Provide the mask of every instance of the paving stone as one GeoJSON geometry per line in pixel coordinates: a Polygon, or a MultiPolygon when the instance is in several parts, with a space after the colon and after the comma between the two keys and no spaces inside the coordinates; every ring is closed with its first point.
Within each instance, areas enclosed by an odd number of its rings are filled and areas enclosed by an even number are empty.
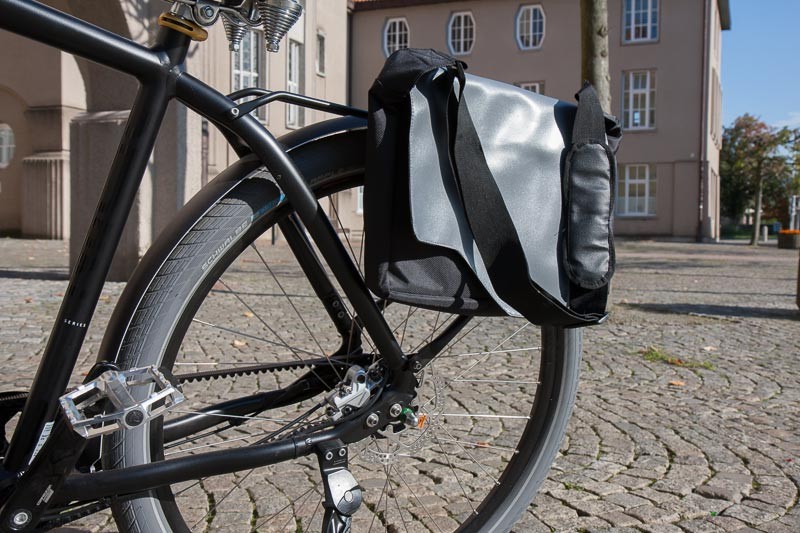
{"type": "MultiPolygon", "coordinates": [[[[768,533],[800,531],[800,514],[795,504],[800,476],[800,360],[787,355],[800,353],[800,323],[794,302],[798,253],[768,247],[755,250],[745,246],[636,241],[618,244],[619,267],[615,279],[612,316],[604,326],[585,330],[582,384],[562,452],[535,502],[514,530],[519,532],[632,531],[715,533],[753,529],[768,533]],[[641,351],[651,346],[678,360],[711,364],[711,369],[692,369],[643,358],[641,351]]],[[[0,390],[27,389],[66,287],[66,243],[0,239],[0,390]]],[[[471,507],[463,495],[465,490],[479,499],[486,491],[483,468],[502,468],[505,459],[487,449],[471,450],[485,467],[470,461],[453,471],[436,448],[418,452],[425,461],[397,463],[405,481],[395,481],[378,509],[386,477],[381,466],[353,462],[353,473],[365,489],[365,501],[404,531],[397,506],[402,507],[409,532],[428,531],[437,527],[407,490],[409,486],[445,531],[470,514],[471,507]]],[[[306,492],[319,480],[314,457],[258,470],[247,478],[248,491],[236,490],[222,505],[208,531],[228,531],[220,521],[223,517],[242,519],[243,531],[249,531],[248,516],[266,517],[286,506],[287,532],[297,529],[292,513],[311,515],[320,495],[306,492]]],[[[310,351],[317,350],[276,284],[257,269],[262,263],[255,256],[240,264],[227,282],[254,295],[253,308],[290,342],[310,351]]],[[[233,359],[247,363],[265,350],[258,340],[192,325],[184,347],[186,356],[205,364],[233,359]]],[[[522,390],[465,386],[453,387],[451,407],[501,413],[518,411],[529,399],[522,390]]],[[[218,287],[197,315],[265,338],[271,334],[218,287]]],[[[320,311],[285,246],[265,247],[274,270],[305,315],[320,311]]],[[[77,383],[97,355],[105,324],[124,285],[108,283],[90,327],[73,381],[77,383]]],[[[208,509],[210,494],[220,499],[239,477],[214,478],[188,492],[193,499],[182,507],[188,515],[201,519],[208,509]]],[[[448,420],[461,440],[489,442],[511,426],[499,421],[448,420]]],[[[505,355],[486,371],[492,378],[509,380],[529,372],[532,360],[505,355]]],[[[249,394],[290,383],[294,375],[264,375],[235,380],[235,389],[249,394]]],[[[186,387],[188,401],[229,399],[231,383],[205,382],[202,388],[186,387]]],[[[104,512],[71,524],[79,531],[115,531],[109,512],[104,512]]],[[[426,342],[435,313],[411,324],[406,334],[412,343],[426,342]]],[[[315,336],[324,344],[338,339],[321,313],[310,325],[315,336]]],[[[367,530],[375,514],[364,508],[354,523],[354,533],[367,530]]],[[[303,530],[318,531],[321,516],[301,518],[303,530]]],[[[483,330],[486,340],[510,335],[513,331],[483,330]]],[[[280,526],[264,526],[260,531],[284,531],[280,526]]],[[[450,443],[448,450],[457,455],[461,451],[450,443]]]]}
{"type": "Polygon", "coordinates": [[[749,500],[741,504],[733,505],[724,512],[725,516],[736,518],[748,524],[757,526],[762,523],[777,519],[786,511],[777,507],[768,505],[753,500],[749,500]]]}
{"type": "Polygon", "coordinates": [[[602,519],[617,527],[626,527],[641,524],[640,520],[626,513],[618,511],[611,512],[601,515],[602,519]]]}
{"type": "Polygon", "coordinates": [[[658,524],[678,521],[680,515],[676,512],[651,505],[646,505],[629,509],[626,513],[638,519],[642,522],[648,524],[658,524]]]}

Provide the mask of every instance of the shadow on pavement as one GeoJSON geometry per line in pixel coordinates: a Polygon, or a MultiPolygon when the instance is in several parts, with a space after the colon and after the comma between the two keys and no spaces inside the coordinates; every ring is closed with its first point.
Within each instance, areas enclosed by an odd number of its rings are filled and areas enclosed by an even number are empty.
{"type": "Polygon", "coordinates": [[[41,271],[35,270],[16,270],[0,269],[0,279],[15,279],[38,280],[55,280],[60,281],[69,279],[69,273],[68,269],[58,270],[41,271]]]}
{"type": "Polygon", "coordinates": [[[739,318],[759,318],[780,319],[800,321],[800,311],[795,309],[747,307],[728,305],[688,304],[628,303],[622,305],[647,312],[704,316],[713,316],[739,318]]]}

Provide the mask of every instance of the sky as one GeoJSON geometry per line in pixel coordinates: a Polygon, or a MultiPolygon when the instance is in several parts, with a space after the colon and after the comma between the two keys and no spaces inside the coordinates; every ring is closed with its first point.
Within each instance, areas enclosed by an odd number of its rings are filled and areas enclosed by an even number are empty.
{"type": "Polygon", "coordinates": [[[757,116],[770,125],[800,128],[800,0],[730,0],[732,23],[731,30],[723,32],[722,61],[723,109],[723,123],[729,126],[737,116],[747,113],[757,116]]]}

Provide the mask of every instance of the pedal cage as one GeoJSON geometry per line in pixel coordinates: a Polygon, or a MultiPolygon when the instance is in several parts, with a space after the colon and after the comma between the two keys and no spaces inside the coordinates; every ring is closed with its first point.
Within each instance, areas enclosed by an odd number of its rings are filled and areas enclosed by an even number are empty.
{"type": "Polygon", "coordinates": [[[162,415],[185,399],[179,385],[175,384],[154,366],[150,366],[122,371],[107,370],[95,379],[62,396],[60,400],[61,408],[70,427],[77,433],[87,439],[125,429],[132,429],[141,425],[147,421],[162,415]],[[145,387],[152,388],[145,400],[137,401],[134,396],[145,387]]]}

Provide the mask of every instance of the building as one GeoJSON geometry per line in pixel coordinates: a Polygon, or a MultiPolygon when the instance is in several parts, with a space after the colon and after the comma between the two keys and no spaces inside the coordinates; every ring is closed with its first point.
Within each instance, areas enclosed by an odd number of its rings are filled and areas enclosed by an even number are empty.
{"type": "MultiPolygon", "coordinates": [[[[0,235],[69,239],[72,264],[76,258],[136,92],[135,80],[0,29],[0,235]]],[[[207,42],[192,44],[186,70],[224,93],[249,86],[288,90],[338,102],[347,101],[347,40],[348,6],[346,0],[304,0],[305,13],[282,43],[280,53],[267,53],[259,30],[246,35],[239,53],[230,53],[222,24],[212,26],[207,42]]],[[[125,279],[154,238],[176,211],[203,185],[235,160],[221,134],[198,116],[179,105],[171,105],[112,267],[110,279],[125,279]]],[[[44,0],[49,5],[146,45],[153,42],[156,30],[155,20],[170,4],[156,0],[44,0]]],[[[274,102],[258,111],[261,121],[277,136],[331,115],[274,102]]]]}
{"type": "MultiPolygon", "coordinates": [[[[668,236],[714,240],[719,237],[719,152],[721,140],[721,31],[731,28],[729,0],[608,0],[612,114],[621,117],[626,134],[620,151],[615,232],[622,235],[668,236]]],[[[580,85],[580,0],[357,0],[352,4],[350,96],[354,105],[366,106],[366,92],[389,53],[402,47],[432,48],[450,53],[467,63],[471,74],[497,79],[570,102],[580,85]]]]}
{"type": "MultiPolygon", "coordinates": [[[[389,53],[401,47],[431,47],[454,54],[468,63],[472,72],[570,101],[580,83],[579,0],[304,0],[305,14],[286,38],[279,53],[267,54],[260,31],[247,34],[240,52],[230,53],[221,23],[211,28],[208,42],[194,44],[186,66],[189,72],[225,93],[251,85],[299,92],[328,100],[366,106],[367,91],[389,53]]],[[[720,34],[731,26],[728,0],[609,0],[610,46],[614,113],[624,119],[626,134],[620,160],[616,230],[618,234],[717,239],[719,224],[719,148],[721,140],[720,34]]],[[[75,261],[135,95],[136,85],[131,78],[0,30],[0,235],[70,239],[71,261],[75,261]]],[[[111,279],[125,279],[154,238],[181,205],[236,158],[219,133],[200,117],[176,104],[170,108],[112,268],[111,279]]],[[[45,0],[48,4],[143,44],[152,43],[157,29],[155,19],[169,4],[156,0],[45,0]]],[[[323,113],[275,103],[259,111],[261,120],[276,135],[329,117],[323,113]]],[[[341,217],[343,228],[357,233],[361,228],[361,193],[341,192],[327,208],[341,217]]]]}

